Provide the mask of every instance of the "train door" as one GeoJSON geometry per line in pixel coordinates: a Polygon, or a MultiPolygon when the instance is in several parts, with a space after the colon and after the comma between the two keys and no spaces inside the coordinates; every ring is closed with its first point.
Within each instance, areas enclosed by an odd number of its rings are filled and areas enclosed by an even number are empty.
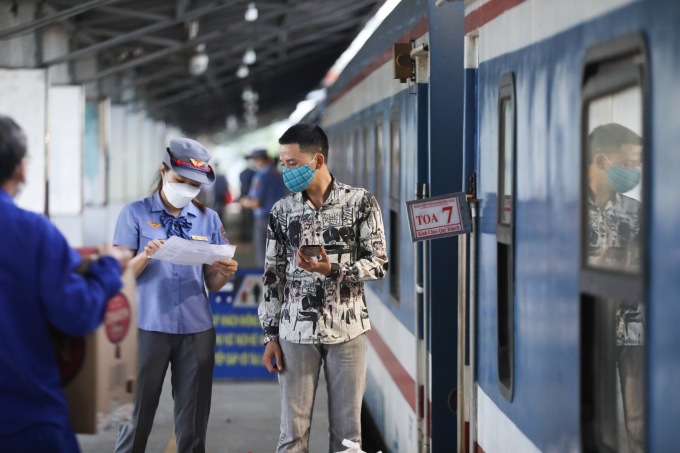
{"type": "Polygon", "coordinates": [[[649,154],[648,121],[647,55],[643,35],[635,34],[589,49],[586,53],[582,91],[582,137],[580,302],[581,306],[581,425],[583,452],[645,452],[645,382],[647,274],[648,185],[651,179],[645,163],[649,154]]]}

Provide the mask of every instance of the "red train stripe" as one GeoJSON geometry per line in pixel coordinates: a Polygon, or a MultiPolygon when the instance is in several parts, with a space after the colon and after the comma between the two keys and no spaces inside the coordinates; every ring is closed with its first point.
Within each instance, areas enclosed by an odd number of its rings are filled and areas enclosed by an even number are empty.
{"type": "MultiPolygon", "coordinates": [[[[340,98],[383,65],[393,59],[393,49],[391,46],[381,54],[376,56],[374,60],[366,66],[354,77],[337,93],[328,100],[329,105],[340,98]]],[[[397,40],[394,42],[407,42],[419,38],[429,31],[429,18],[425,17],[397,40]]]]}
{"type": "Polygon", "coordinates": [[[395,383],[413,411],[415,412],[416,385],[415,381],[401,364],[384,341],[378,332],[374,328],[367,332],[367,336],[372,345],[395,383]]]}
{"type": "Polygon", "coordinates": [[[491,0],[475,10],[472,11],[466,15],[465,20],[464,33],[466,34],[481,27],[505,12],[524,2],[526,0],[491,0]]]}

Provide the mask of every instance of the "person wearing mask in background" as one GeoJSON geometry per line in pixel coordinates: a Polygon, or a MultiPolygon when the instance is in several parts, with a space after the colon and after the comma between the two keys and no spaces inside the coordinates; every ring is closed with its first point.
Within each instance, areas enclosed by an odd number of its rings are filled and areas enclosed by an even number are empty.
{"type": "Polygon", "coordinates": [[[248,242],[252,241],[253,217],[253,213],[248,195],[254,176],[256,172],[254,168],[251,168],[251,163],[252,161],[246,158],[248,165],[239,175],[240,183],[240,194],[238,200],[241,206],[240,229],[240,240],[243,242],[248,242]]]}
{"type": "Polygon", "coordinates": [[[364,296],[364,282],[384,278],[388,268],[384,229],[380,208],[373,196],[364,189],[351,187],[336,180],[327,167],[329,148],[327,137],[320,127],[301,122],[289,128],[280,138],[280,156],[285,184],[293,192],[275,204],[269,217],[264,279],[265,292],[259,307],[259,318],[264,331],[265,351],[261,360],[269,371],[278,373],[282,407],[279,440],[276,452],[307,452],[313,407],[320,369],[323,364],[328,389],[329,433],[329,452],[343,451],[342,439],[361,443],[360,415],[367,374],[367,342],[365,332],[371,328],[364,296]],[[305,253],[305,245],[317,246],[313,256],[305,253]]]}
{"type": "Polygon", "coordinates": [[[171,366],[177,448],[179,452],[204,452],[211,398],[215,343],[215,332],[206,289],[217,292],[237,270],[238,263],[234,260],[221,260],[209,265],[180,265],[151,258],[168,237],[177,236],[199,243],[226,244],[228,240],[219,215],[195,200],[202,184],[213,184],[216,175],[208,163],[210,155],[200,143],[185,137],[171,140],[158,175],[156,186],[151,196],[125,206],[119,216],[114,235],[114,245],[135,251],[136,255],[129,264],[137,279],[137,296],[139,307],[138,385],[134,412],[131,420],[121,426],[115,452],[144,452],[152,426],[167,368],[171,366]]]}
{"type": "Polygon", "coordinates": [[[82,337],[96,329],[103,320],[107,301],[122,288],[121,271],[131,254],[113,250],[113,256],[101,255],[97,260],[83,260],[67,243],[64,237],[46,217],[20,208],[12,201],[26,181],[27,166],[25,134],[10,117],[0,116],[0,210],[2,214],[3,234],[0,243],[0,375],[0,452],[71,453],[79,451],[78,441],[69,423],[69,409],[61,387],[60,374],[52,341],[51,328],[69,335],[82,337]]]}
{"type": "Polygon", "coordinates": [[[265,149],[256,149],[247,158],[253,161],[257,169],[248,195],[249,197],[250,206],[253,210],[254,219],[253,236],[253,243],[256,262],[259,267],[264,266],[265,252],[265,246],[267,238],[267,222],[271,209],[275,203],[288,193],[287,189],[283,181],[283,177],[278,171],[273,162],[269,157],[265,149]]]}

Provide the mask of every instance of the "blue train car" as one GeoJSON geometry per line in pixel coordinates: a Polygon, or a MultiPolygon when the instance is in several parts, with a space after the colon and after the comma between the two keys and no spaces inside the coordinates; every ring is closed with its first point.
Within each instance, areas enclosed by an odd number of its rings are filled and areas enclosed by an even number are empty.
{"type": "Polygon", "coordinates": [[[618,0],[554,2],[543,0],[478,0],[462,2],[403,0],[373,35],[328,92],[328,99],[318,113],[331,138],[330,168],[340,180],[371,189],[383,208],[391,265],[388,278],[369,287],[366,297],[374,328],[370,335],[369,377],[365,405],[388,452],[664,452],[678,450],[680,434],[673,424],[680,416],[680,401],[672,383],[680,381],[680,338],[674,334],[674,321],[680,318],[680,241],[674,231],[680,216],[676,200],[680,159],[675,149],[680,133],[673,111],[680,98],[674,75],[680,73],[680,3],[670,0],[618,0]],[[471,235],[413,244],[410,237],[405,201],[456,192],[468,193],[475,226],[471,235]],[[410,64],[411,74],[399,81],[394,74],[410,64]]]}

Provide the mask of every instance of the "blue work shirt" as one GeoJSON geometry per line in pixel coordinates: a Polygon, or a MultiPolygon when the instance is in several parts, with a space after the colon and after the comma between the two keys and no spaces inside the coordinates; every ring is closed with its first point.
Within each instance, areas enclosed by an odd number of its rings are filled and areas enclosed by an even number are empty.
{"type": "MultiPolygon", "coordinates": [[[[204,283],[203,265],[183,265],[152,259],[137,278],[138,322],[139,329],[174,334],[188,334],[206,331],[213,327],[212,315],[204,283]]],[[[160,218],[165,208],[159,192],[144,199],[127,204],[121,211],[115,229],[113,243],[135,250],[137,254],[142,253],[148,242],[154,239],[167,240],[168,236],[160,218]]],[[[179,212],[193,225],[188,233],[192,240],[208,242],[212,244],[224,244],[228,243],[220,218],[215,211],[206,208],[206,212],[201,212],[192,202],[179,212]]]]}
{"type": "Polygon", "coordinates": [[[254,217],[265,217],[269,215],[274,204],[288,193],[283,178],[274,165],[270,164],[265,167],[257,171],[252,182],[249,194],[249,198],[259,200],[259,206],[253,210],[254,217]]]}
{"type": "Polygon", "coordinates": [[[103,320],[106,302],[122,288],[119,263],[111,257],[103,257],[93,262],[85,276],[74,273],[82,260],[45,216],[24,210],[16,206],[8,193],[0,189],[0,215],[2,219],[2,238],[0,248],[0,439],[30,428],[40,430],[39,426],[50,425],[70,430],[69,411],[61,388],[60,375],[51,339],[50,326],[73,336],[83,336],[97,328],[103,320]]]}

